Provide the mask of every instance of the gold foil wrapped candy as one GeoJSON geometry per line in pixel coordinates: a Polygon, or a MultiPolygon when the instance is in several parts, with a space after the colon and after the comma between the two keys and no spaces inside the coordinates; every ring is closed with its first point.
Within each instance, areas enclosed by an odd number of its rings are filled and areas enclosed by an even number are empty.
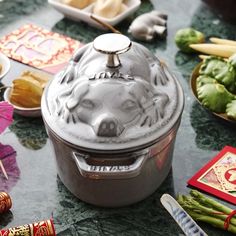
{"type": "Polygon", "coordinates": [[[0,192],[0,213],[3,213],[9,210],[12,206],[12,202],[10,196],[5,192],[0,192]]]}

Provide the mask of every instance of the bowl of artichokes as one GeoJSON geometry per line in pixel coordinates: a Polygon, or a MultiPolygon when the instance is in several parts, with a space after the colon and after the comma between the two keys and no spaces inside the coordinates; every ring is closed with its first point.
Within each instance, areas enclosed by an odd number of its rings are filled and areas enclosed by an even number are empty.
{"type": "Polygon", "coordinates": [[[209,56],[203,59],[203,62],[197,65],[194,70],[191,77],[191,88],[195,97],[200,103],[203,107],[207,108],[210,112],[219,117],[225,120],[232,122],[236,122],[236,54],[227,59],[222,58],[214,56],[209,56]]]}

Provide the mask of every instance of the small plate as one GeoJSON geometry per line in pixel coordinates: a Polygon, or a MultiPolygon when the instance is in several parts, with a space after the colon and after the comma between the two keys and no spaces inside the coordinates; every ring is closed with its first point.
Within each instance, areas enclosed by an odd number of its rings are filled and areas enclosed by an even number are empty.
{"type": "Polygon", "coordinates": [[[7,88],[4,93],[4,100],[6,101],[14,107],[14,112],[17,114],[27,117],[40,117],[41,115],[41,107],[29,108],[25,108],[17,106],[11,103],[9,97],[11,89],[12,88],[7,88]]]}
{"type": "MultiPolygon", "coordinates": [[[[79,9],[74,7],[72,7],[63,3],[59,0],[48,0],[49,5],[50,4],[56,9],[67,17],[77,21],[84,21],[91,25],[95,27],[104,29],[104,27],[99,24],[92,19],[91,18],[92,11],[94,4],[94,3],[91,4],[87,7],[83,9],[79,9]]],[[[142,1],[138,0],[125,0],[123,3],[127,5],[127,9],[125,11],[113,18],[106,18],[93,14],[97,19],[103,22],[113,26],[117,24],[130,15],[136,11],[139,7],[142,1]]]]}
{"type": "Polygon", "coordinates": [[[9,58],[0,52],[0,63],[2,67],[2,69],[0,73],[0,80],[7,74],[10,68],[10,62],[9,58]]]}
{"type": "Polygon", "coordinates": [[[209,112],[217,117],[218,117],[228,122],[235,123],[236,125],[236,120],[233,120],[228,117],[226,113],[217,113],[212,111],[203,105],[199,99],[198,98],[197,93],[196,82],[199,75],[199,71],[202,63],[199,63],[194,69],[191,76],[190,83],[191,89],[194,96],[199,103],[209,112]]]}

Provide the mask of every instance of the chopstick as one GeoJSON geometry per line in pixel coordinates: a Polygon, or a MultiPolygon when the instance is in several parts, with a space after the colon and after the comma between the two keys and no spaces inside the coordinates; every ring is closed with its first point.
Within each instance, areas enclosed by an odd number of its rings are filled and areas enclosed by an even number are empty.
{"type": "Polygon", "coordinates": [[[1,160],[0,161],[0,167],[3,174],[8,181],[8,176],[6,171],[1,160]]]}
{"type": "Polygon", "coordinates": [[[117,33],[120,34],[122,33],[109,24],[102,21],[97,18],[92,14],[90,16],[91,20],[92,19],[98,23],[106,28],[110,29],[113,33],[117,33]]]}

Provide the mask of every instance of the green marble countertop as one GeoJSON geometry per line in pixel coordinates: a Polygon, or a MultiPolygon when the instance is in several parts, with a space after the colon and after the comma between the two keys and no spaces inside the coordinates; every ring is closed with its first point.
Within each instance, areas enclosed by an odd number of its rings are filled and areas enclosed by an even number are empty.
{"type": "MultiPolygon", "coordinates": [[[[47,219],[53,215],[57,234],[61,236],[94,235],[184,235],[179,227],[160,204],[160,196],[164,193],[168,193],[174,196],[178,193],[188,193],[189,189],[186,185],[186,181],[200,168],[206,163],[220,150],[226,145],[236,146],[236,127],[219,120],[209,114],[194,100],[189,87],[189,79],[192,70],[199,61],[197,56],[190,56],[179,52],[174,43],[173,39],[176,29],[191,26],[205,33],[207,37],[214,36],[236,39],[236,26],[223,21],[220,17],[211,12],[209,8],[199,0],[192,1],[186,0],[176,0],[168,1],[153,1],[153,6],[147,1],[143,1],[141,8],[136,15],[154,8],[168,13],[168,35],[165,41],[156,40],[151,43],[143,43],[147,47],[169,66],[179,80],[184,90],[185,96],[185,107],[175,146],[172,169],[165,181],[155,193],[143,201],[128,207],[116,209],[103,209],[85,203],[76,198],[66,189],[57,176],[57,172],[50,145],[41,119],[32,119],[15,116],[14,122],[0,137],[0,144],[5,145],[11,145],[16,151],[16,161],[14,165],[15,170],[10,173],[10,180],[6,181],[0,174],[0,185],[2,189],[8,191],[13,201],[13,206],[10,212],[0,216],[0,228],[7,228],[47,219]]],[[[54,31],[65,34],[84,43],[89,42],[103,32],[83,24],[67,19],[47,4],[46,0],[15,0],[11,1],[3,0],[0,4],[0,34],[3,35],[27,22],[32,22],[50,28],[54,31]]],[[[7,85],[27,66],[12,61],[12,67],[7,76],[1,82],[7,85]]],[[[200,224],[209,236],[232,235],[204,224],[200,224]]],[[[132,19],[132,16],[116,27],[128,36],[127,29],[132,19]]]]}

